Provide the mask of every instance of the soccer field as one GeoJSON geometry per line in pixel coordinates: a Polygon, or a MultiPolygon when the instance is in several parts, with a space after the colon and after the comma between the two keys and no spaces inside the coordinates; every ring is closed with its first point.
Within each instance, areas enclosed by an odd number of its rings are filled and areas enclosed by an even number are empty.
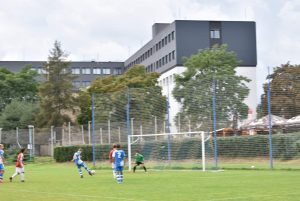
{"type": "Polygon", "coordinates": [[[5,183],[0,184],[0,201],[63,201],[67,200],[78,201],[225,201],[240,200],[263,201],[291,201],[300,200],[300,171],[274,170],[227,170],[219,172],[204,172],[197,170],[178,170],[150,171],[146,174],[140,169],[135,173],[124,172],[124,184],[119,184],[112,178],[112,174],[110,170],[97,170],[96,175],[90,176],[85,172],[83,180],[80,178],[74,163],[67,163],[61,164],[52,163],[48,164],[30,164],[26,166],[26,183],[20,183],[18,175],[11,184],[8,179],[14,170],[14,166],[6,166],[5,183]]]}

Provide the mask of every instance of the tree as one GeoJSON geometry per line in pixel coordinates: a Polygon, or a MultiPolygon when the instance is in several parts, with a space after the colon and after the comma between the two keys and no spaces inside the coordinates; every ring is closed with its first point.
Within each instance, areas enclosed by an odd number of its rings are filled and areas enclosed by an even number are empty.
{"type": "Polygon", "coordinates": [[[6,105],[10,104],[12,100],[29,101],[29,102],[38,100],[37,91],[38,93],[38,87],[39,83],[38,82],[35,78],[37,76],[37,72],[30,69],[33,67],[30,65],[26,65],[20,72],[14,73],[5,68],[0,68],[0,95],[1,93],[0,100],[0,113],[6,106],[6,105]]]}
{"type": "MultiPolygon", "coordinates": [[[[296,116],[300,114],[300,65],[292,65],[288,63],[275,68],[273,74],[269,75],[270,80],[271,98],[271,110],[272,114],[283,117],[288,119],[296,116]]],[[[268,91],[268,85],[266,82],[263,86],[264,92],[261,96],[261,103],[260,108],[262,116],[268,115],[268,99],[267,95],[268,91]]]]}
{"type": "Polygon", "coordinates": [[[45,80],[39,87],[39,94],[41,98],[41,102],[40,105],[41,109],[37,119],[38,126],[62,126],[64,122],[69,122],[72,120],[68,114],[70,112],[74,112],[75,104],[75,98],[74,98],[72,82],[76,77],[72,75],[69,61],[67,61],[67,56],[61,48],[61,44],[57,41],[54,42],[54,48],[50,51],[50,55],[48,57],[48,62],[44,64],[43,68],[46,73],[44,74],[45,80]]]}
{"type": "Polygon", "coordinates": [[[248,107],[243,102],[250,90],[244,85],[251,80],[241,76],[237,76],[235,70],[240,62],[236,58],[235,53],[227,50],[227,45],[222,45],[198,51],[200,52],[185,59],[186,71],[181,75],[177,75],[175,78],[176,85],[173,91],[174,98],[183,106],[179,114],[182,121],[190,121],[195,128],[206,128],[211,126],[213,114],[212,100],[215,96],[217,120],[220,126],[230,126],[229,121],[234,130],[236,127],[238,118],[246,118],[248,107]]]}
{"type": "Polygon", "coordinates": [[[122,75],[118,76],[113,75],[105,77],[99,77],[94,81],[92,83],[89,89],[80,93],[79,100],[85,101],[80,103],[81,113],[78,118],[78,122],[81,124],[85,124],[91,120],[91,93],[95,93],[95,103],[97,112],[95,116],[97,122],[106,122],[108,118],[116,122],[122,122],[126,121],[126,106],[128,102],[128,97],[130,100],[130,108],[131,118],[141,121],[145,120],[152,116],[156,116],[158,118],[163,118],[166,110],[166,100],[161,93],[161,88],[157,84],[158,73],[146,73],[144,66],[140,65],[136,65],[132,67],[122,75]]]}
{"type": "Polygon", "coordinates": [[[28,128],[28,125],[34,125],[35,121],[34,122],[35,116],[35,115],[38,111],[39,107],[35,102],[31,102],[14,100],[9,104],[7,104],[0,117],[0,127],[7,130],[14,129],[17,127],[20,128],[28,128]]]}

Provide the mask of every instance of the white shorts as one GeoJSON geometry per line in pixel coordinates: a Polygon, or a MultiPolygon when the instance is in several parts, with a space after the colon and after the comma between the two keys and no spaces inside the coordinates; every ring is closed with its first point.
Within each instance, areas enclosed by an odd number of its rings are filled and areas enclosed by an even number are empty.
{"type": "Polygon", "coordinates": [[[21,173],[25,173],[24,166],[23,168],[17,167],[16,168],[16,173],[20,174],[21,173]]]}

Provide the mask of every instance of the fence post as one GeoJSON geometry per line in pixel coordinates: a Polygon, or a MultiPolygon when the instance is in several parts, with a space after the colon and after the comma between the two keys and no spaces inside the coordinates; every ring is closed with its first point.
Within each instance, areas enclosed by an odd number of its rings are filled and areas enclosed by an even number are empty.
{"type": "Polygon", "coordinates": [[[127,132],[128,138],[128,170],[131,171],[131,139],[130,135],[131,137],[133,130],[132,132],[132,127],[133,121],[132,123],[133,118],[130,118],[130,88],[128,88],[127,93],[127,103],[126,114],[127,130],[128,134],[127,132]]]}
{"type": "Polygon", "coordinates": [[[212,107],[213,113],[213,124],[214,140],[214,152],[215,164],[215,168],[218,169],[218,159],[217,142],[217,137],[216,118],[216,93],[215,88],[216,90],[215,83],[215,79],[213,76],[212,91],[212,105],[213,109],[212,107]]]}
{"type": "Polygon", "coordinates": [[[91,121],[88,121],[88,143],[90,146],[91,142],[91,121]]]}
{"type": "Polygon", "coordinates": [[[100,129],[100,144],[103,144],[103,134],[101,126],[100,129]]]}
{"type": "Polygon", "coordinates": [[[81,125],[81,129],[82,139],[82,143],[85,144],[84,134],[84,130],[83,125],[81,125]]]}
{"type": "Polygon", "coordinates": [[[51,148],[50,153],[53,158],[54,153],[53,155],[54,151],[53,153],[54,147],[53,139],[54,135],[54,126],[51,126],[51,130],[50,145],[51,145],[50,148],[50,150],[51,148]]]}
{"type": "Polygon", "coordinates": [[[17,126],[16,128],[16,140],[17,144],[19,147],[20,149],[21,147],[21,146],[19,142],[19,130],[17,126]]]}
{"type": "Polygon", "coordinates": [[[119,144],[121,141],[121,130],[119,125],[118,130],[119,144]]]}
{"type": "Polygon", "coordinates": [[[34,126],[32,125],[28,125],[29,131],[29,141],[28,148],[30,152],[29,161],[32,161],[33,153],[33,137],[32,139],[33,133],[32,135],[34,126]]]}
{"type": "Polygon", "coordinates": [[[95,168],[96,162],[95,143],[95,111],[94,107],[95,109],[94,104],[95,106],[94,101],[94,93],[92,93],[92,147],[93,161],[93,165],[95,168]]]}
{"type": "Polygon", "coordinates": [[[68,122],[68,135],[69,145],[71,145],[71,124],[72,123],[68,122]]]}
{"type": "Polygon", "coordinates": [[[273,169],[273,165],[272,148],[272,121],[271,104],[271,96],[270,81],[269,66],[268,68],[268,115],[269,123],[268,121],[269,127],[269,155],[270,165],[270,169],[273,169]]]}

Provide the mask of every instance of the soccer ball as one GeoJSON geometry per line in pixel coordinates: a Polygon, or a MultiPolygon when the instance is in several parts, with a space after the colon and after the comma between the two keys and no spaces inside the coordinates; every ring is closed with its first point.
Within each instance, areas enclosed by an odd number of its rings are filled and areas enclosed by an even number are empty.
{"type": "Polygon", "coordinates": [[[95,170],[91,170],[91,174],[94,175],[96,174],[96,171],[95,170]]]}

